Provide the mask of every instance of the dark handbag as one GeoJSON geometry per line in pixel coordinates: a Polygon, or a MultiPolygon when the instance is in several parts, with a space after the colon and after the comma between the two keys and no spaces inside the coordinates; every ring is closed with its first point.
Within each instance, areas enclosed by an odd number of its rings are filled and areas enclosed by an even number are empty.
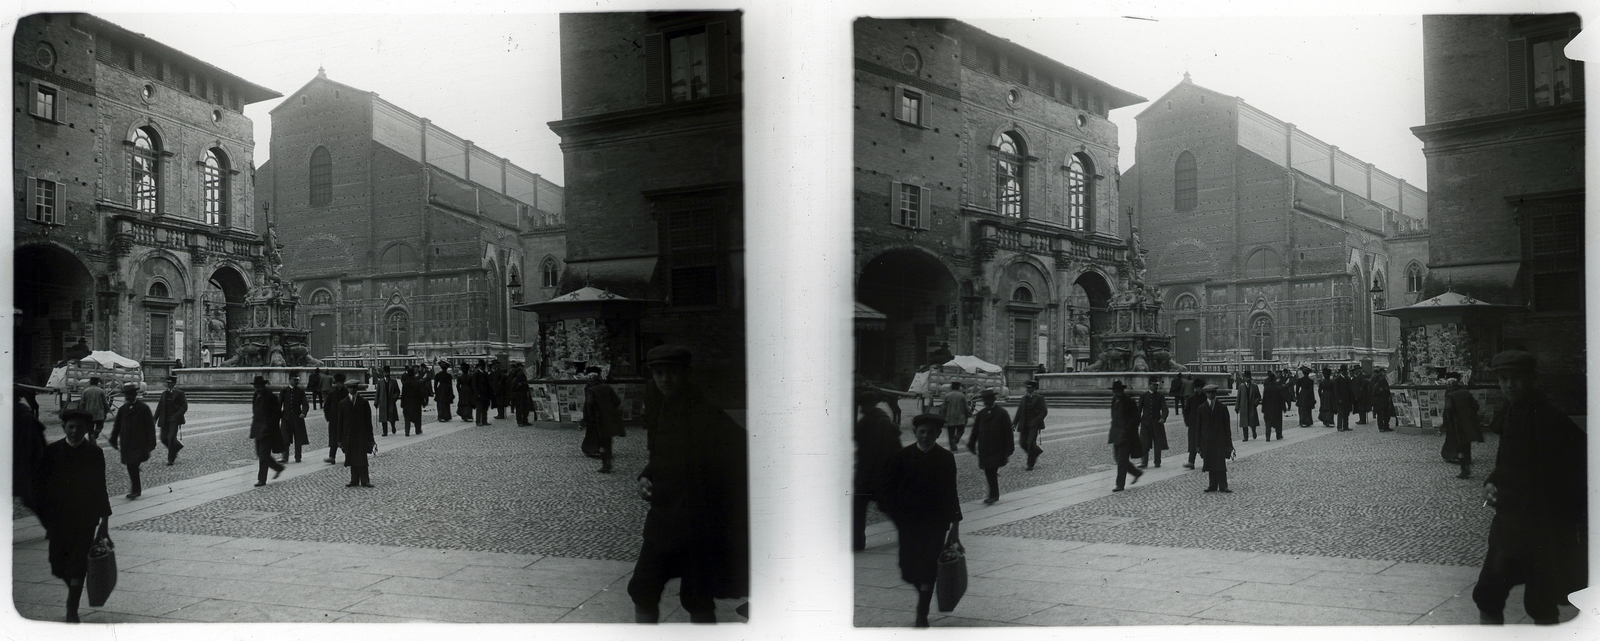
{"type": "Polygon", "coordinates": [[[967,563],[963,547],[956,536],[951,536],[948,541],[938,560],[935,589],[939,613],[953,611],[967,590],[968,582],[967,563]]]}
{"type": "Polygon", "coordinates": [[[91,547],[88,556],[87,572],[85,580],[85,589],[90,607],[99,607],[104,605],[117,583],[117,569],[113,543],[109,537],[106,521],[102,520],[94,542],[91,547]]]}

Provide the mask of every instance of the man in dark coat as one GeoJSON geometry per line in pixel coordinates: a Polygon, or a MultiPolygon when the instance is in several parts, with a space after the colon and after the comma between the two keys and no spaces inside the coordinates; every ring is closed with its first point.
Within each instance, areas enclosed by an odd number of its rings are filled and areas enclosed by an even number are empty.
{"type": "Polygon", "coordinates": [[[1186,373],[1180,373],[1172,379],[1171,384],[1168,391],[1168,395],[1174,403],[1172,412],[1182,415],[1188,395],[1185,391],[1187,385],[1186,379],[1189,375],[1186,373]]]}
{"type": "Polygon", "coordinates": [[[1321,370],[1321,377],[1317,384],[1318,397],[1320,402],[1320,408],[1317,419],[1326,427],[1334,427],[1335,418],[1334,413],[1337,406],[1335,383],[1332,370],[1326,367],[1321,370]]]}
{"type": "Polygon", "coordinates": [[[268,469],[272,470],[274,479],[278,478],[285,468],[275,457],[273,453],[284,450],[281,428],[282,408],[281,401],[267,386],[268,381],[263,376],[256,376],[254,380],[255,390],[252,402],[252,419],[249,438],[254,440],[256,452],[259,462],[257,487],[266,485],[268,469]]]}
{"type": "Polygon", "coordinates": [[[1312,411],[1316,404],[1316,383],[1312,380],[1310,368],[1300,367],[1301,376],[1294,381],[1295,405],[1299,408],[1300,422],[1299,427],[1304,428],[1311,427],[1313,423],[1312,411]]]}
{"type": "Polygon", "coordinates": [[[320,409],[322,396],[324,392],[324,377],[319,366],[309,376],[307,383],[306,391],[311,404],[311,409],[320,409]]]}
{"type": "Polygon", "coordinates": [[[427,385],[420,377],[420,373],[415,370],[408,368],[402,381],[401,400],[401,412],[405,427],[405,436],[410,436],[414,424],[419,436],[422,432],[422,412],[430,394],[427,385]]]}
{"type": "Polygon", "coordinates": [[[978,458],[979,466],[985,475],[989,491],[984,504],[993,504],[999,500],[998,469],[1008,464],[1009,457],[1015,450],[1011,428],[1012,421],[1006,410],[995,404],[997,393],[992,389],[984,389],[979,394],[983,407],[976,413],[972,436],[969,443],[976,443],[975,452],[978,458]]]}
{"type": "Polygon", "coordinates": [[[645,364],[651,371],[645,419],[650,459],[638,477],[640,496],[651,503],[643,528],[643,544],[627,591],[635,604],[636,622],[653,623],[659,620],[659,601],[668,579],[681,576],[679,597],[692,622],[715,622],[713,599],[748,597],[749,569],[748,486],[745,430],[707,399],[691,381],[691,353],[684,347],[664,344],[648,351],[645,364]]]}
{"type": "Polygon", "coordinates": [[[1155,467],[1159,468],[1161,463],[1161,452],[1169,448],[1164,422],[1169,416],[1166,400],[1160,390],[1160,378],[1152,376],[1149,380],[1151,388],[1139,398],[1140,416],[1140,441],[1143,446],[1139,468],[1146,469],[1153,453],[1155,467]]]}
{"type": "Polygon", "coordinates": [[[1134,400],[1126,394],[1126,386],[1121,380],[1113,381],[1111,389],[1113,393],[1110,411],[1110,428],[1107,442],[1113,446],[1113,456],[1117,467],[1115,491],[1123,491],[1127,475],[1132,475],[1135,485],[1143,473],[1130,462],[1131,453],[1143,450],[1139,437],[1140,411],[1134,400]]]}
{"type": "Polygon", "coordinates": [[[601,473],[612,472],[613,452],[613,437],[626,437],[622,421],[620,407],[621,401],[612,386],[603,381],[601,367],[588,367],[586,373],[589,378],[584,390],[584,411],[582,422],[585,429],[584,448],[586,452],[593,451],[602,461],[601,473]]]}
{"type": "MultiPolygon", "coordinates": [[[[884,483],[887,512],[895,524],[899,540],[899,562],[902,578],[918,590],[915,627],[929,627],[928,615],[934,593],[939,555],[948,543],[957,537],[957,524],[962,518],[957,489],[957,472],[953,454],[937,444],[943,420],[936,415],[922,415],[912,419],[917,442],[902,449],[890,458],[884,483]]],[[[981,448],[984,426],[978,426],[981,448]]]]}
{"type": "Polygon", "coordinates": [[[159,433],[159,442],[167,448],[167,466],[174,465],[177,454],[184,447],[179,438],[179,430],[185,422],[187,404],[185,392],[178,388],[178,380],[176,376],[168,376],[167,388],[162,394],[154,410],[154,414],[159,433]]]}
{"type": "Polygon", "coordinates": [[[1017,413],[1013,419],[1013,423],[1019,435],[1020,445],[1027,455],[1027,470],[1032,470],[1042,450],[1039,444],[1040,434],[1045,426],[1045,417],[1049,414],[1046,400],[1038,391],[1039,384],[1035,379],[1026,382],[1027,393],[1021,400],[1017,413]]]}
{"type": "Polygon", "coordinates": [[[1461,385],[1462,375],[1458,372],[1446,373],[1447,388],[1442,416],[1446,434],[1446,449],[1441,452],[1445,459],[1460,464],[1460,471],[1458,478],[1466,479],[1470,477],[1471,454],[1473,442],[1484,440],[1479,419],[1479,407],[1472,394],[1461,385]]]}
{"type": "Polygon", "coordinates": [[[508,395],[509,386],[507,373],[499,360],[492,362],[490,377],[490,384],[492,405],[496,412],[496,419],[506,418],[505,410],[509,404],[508,395]]]}
{"type": "Polygon", "coordinates": [[[1265,423],[1266,441],[1271,442],[1275,434],[1279,441],[1283,439],[1283,420],[1289,395],[1275,373],[1269,370],[1266,375],[1261,394],[1262,414],[1265,423]]]}
{"type": "Polygon", "coordinates": [[[345,453],[345,465],[351,468],[351,480],[347,487],[374,487],[370,481],[369,468],[369,455],[375,448],[372,405],[358,393],[361,383],[352,380],[345,382],[349,392],[340,405],[341,422],[340,446],[345,453]]]}
{"type": "Polygon", "coordinates": [[[1352,411],[1358,415],[1358,419],[1355,424],[1367,425],[1367,415],[1372,409],[1372,376],[1363,368],[1359,367],[1354,371],[1351,383],[1354,396],[1353,401],[1352,411]]]}
{"type": "Polygon", "coordinates": [[[1395,431],[1390,426],[1390,421],[1395,417],[1396,413],[1389,382],[1386,373],[1383,368],[1379,367],[1375,371],[1371,384],[1372,408],[1380,432],[1390,432],[1395,431]]]}
{"type": "Polygon", "coordinates": [[[960,381],[950,382],[950,391],[945,394],[942,399],[941,414],[945,419],[946,434],[951,452],[957,451],[969,419],[969,402],[964,392],[960,381]]]}
{"type": "Polygon", "coordinates": [[[48,541],[48,559],[53,575],[64,580],[68,586],[66,622],[79,622],[78,610],[88,566],[88,557],[99,527],[109,527],[108,519],[111,514],[105,472],[105,461],[102,449],[86,438],[94,417],[82,408],[68,407],[61,414],[66,438],[44,446],[31,484],[36,490],[36,502],[32,502],[48,541]]]}
{"type": "Polygon", "coordinates": [[[300,376],[296,373],[290,375],[290,386],[283,389],[280,395],[280,425],[284,447],[281,463],[289,463],[291,444],[295,462],[302,462],[302,446],[309,445],[309,440],[305,420],[310,408],[307,402],[307,391],[300,386],[300,376]]]}
{"type": "Polygon", "coordinates": [[[458,415],[465,421],[474,421],[474,424],[479,424],[473,419],[477,406],[477,397],[475,383],[476,373],[470,363],[462,363],[461,373],[456,379],[458,403],[458,415]]]}
{"type": "Polygon", "coordinates": [[[531,425],[528,418],[532,406],[527,375],[523,363],[513,363],[508,381],[508,394],[518,427],[531,425]]]}
{"type": "Polygon", "coordinates": [[[89,383],[81,393],[78,403],[79,407],[89,412],[93,417],[91,439],[97,441],[103,432],[104,424],[111,409],[110,397],[100,385],[102,380],[98,377],[90,377],[89,383]]]}
{"type": "Polygon", "coordinates": [[[1355,400],[1354,384],[1349,377],[1347,366],[1341,365],[1334,379],[1334,393],[1335,405],[1333,409],[1335,416],[1337,431],[1352,431],[1349,422],[1351,412],[1354,408],[1355,400]]]}
{"type": "Polygon", "coordinates": [[[327,425],[329,448],[329,454],[325,462],[331,464],[335,464],[338,450],[341,430],[342,412],[342,403],[348,396],[349,392],[346,382],[345,373],[334,373],[331,388],[324,402],[324,409],[327,425]]]}
{"type": "Polygon", "coordinates": [[[142,496],[142,485],[140,479],[140,465],[148,460],[157,443],[154,417],[150,407],[138,399],[139,389],[138,384],[130,382],[123,385],[124,403],[117,411],[112,431],[107,441],[113,449],[120,449],[121,461],[128,469],[130,480],[130,493],[125,497],[131,500],[142,496]]]}
{"type": "Polygon", "coordinates": [[[1186,399],[1183,414],[1187,433],[1188,453],[1188,462],[1183,466],[1187,469],[1195,469],[1196,458],[1201,452],[1201,425],[1203,421],[1199,408],[1206,404],[1207,397],[1204,392],[1205,378],[1197,377],[1192,380],[1193,391],[1190,396],[1186,399]]]}
{"type": "MultiPolygon", "coordinates": [[[[888,459],[901,449],[900,430],[880,406],[882,395],[863,384],[856,389],[856,402],[860,415],[855,425],[854,434],[856,457],[853,484],[852,525],[852,551],[864,551],[866,544],[866,515],[869,502],[878,501],[879,509],[885,511],[881,493],[888,459]]],[[[1009,422],[1005,427],[1007,441],[1009,442],[1009,422]]]]}
{"type": "Polygon", "coordinates": [[[1228,486],[1226,460],[1232,455],[1234,448],[1231,439],[1231,430],[1229,412],[1217,396],[1219,389],[1216,385],[1208,385],[1203,390],[1205,400],[1196,409],[1201,417],[1201,455],[1203,459],[1203,471],[1208,472],[1209,482],[1207,492],[1232,493],[1228,486]]]}
{"type": "Polygon", "coordinates": [[[443,360],[439,364],[440,371],[432,377],[432,385],[433,397],[437,404],[439,422],[449,422],[451,418],[451,405],[456,400],[453,385],[454,381],[450,371],[450,364],[443,360]]]}
{"type": "Polygon", "coordinates": [[[401,384],[392,377],[390,368],[385,366],[375,383],[375,407],[382,437],[394,433],[399,433],[398,424],[400,420],[399,404],[401,392],[401,384]]]}
{"type": "Polygon", "coordinates": [[[1244,441],[1259,437],[1257,429],[1260,425],[1260,419],[1257,412],[1263,401],[1262,393],[1252,380],[1252,373],[1248,371],[1243,371],[1236,393],[1236,411],[1239,415],[1239,423],[1244,441]]]}
{"type": "Polygon", "coordinates": [[[1586,436],[1563,411],[1551,404],[1537,385],[1535,356],[1521,351],[1506,351],[1495,356],[1490,363],[1506,401],[1492,424],[1501,435],[1494,469],[1485,482],[1485,502],[1496,510],[1490,529],[1487,555],[1472,595],[1484,624],[1502,624],[1506,599],[1514,585],[1525,584],[1524,609],[1537,625],[1559,623],[1559,605],[1568,602],[1567,595],[1588,585],[1586,436]]]}
{"type": "Polygon", "coordinates": [[[475,403],[475,411],[476,425],[483,426],[490,426],[490,421],[488,411],[494,402],[494,387],[488,365],[481,358],[472,374],[472,384],[475,403]]]}

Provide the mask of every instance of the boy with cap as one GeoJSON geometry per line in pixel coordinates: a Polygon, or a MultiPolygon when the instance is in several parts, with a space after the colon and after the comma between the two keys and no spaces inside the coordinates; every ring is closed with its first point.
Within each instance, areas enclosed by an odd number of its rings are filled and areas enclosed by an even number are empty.
{"type": "Polygon", "coordinates": [[[1039,384],[1037,380],[1026,381],[1027,393],[1021,400],[1017,414],[1013,419],[1013,423],[1020,436],[1021,445],[1027,455],[1027,463],[1026,470],[1033,470],[1042,449],[1038,443],[1040,433],[1045,427],[1044,421],[1049,412],[1045,398],[1038,391],[1039,384]]]}
{"type": "Polygon", "coordinates": [[[140,465],[147,460],[157,443],[154,417],[151,409],[138,398],[139,388],[137,383],[129,382],[123,385],[124,403],[118,410],[108,442],[112,448],[120,450],[122,462],[128,470],[130,481],[130,493],[125,497],[131,500],[142,496],[142,486],[140,478],[140,465]]]}
{"type": "Polygon", "coordinates": [[[1506,599],[1514,585],[1525,584],[1524,609],[1537,625],[1559,623],[1559,605],[1568,602],[1567,595],[1587,586],[1587,484],[1586,435],[1564,412],[1550,403],[1537,385],[1536,360],[1530,353],[1512,350],[1497,354],[1490,363],[1506,401],[1492,425],[1501,435],[1495,467],[1485,482],[1485,504],[1495,509],[1488,542],[1488,553],[1472,594],[1483,624],[1503,624],[1506,599]]]}
{"type": "Polygon", "coordinates": [[[601,473],[612,472],[613,452],[613,437],[626,436],[623,426],[620,411],[621,400],[612,387],[603,380],[601,367],[591,366],[585,371],[588,381],[585,387],[583,423],[585,430],[585,442],[597,453],[602,462],[601,473]]]}
{"type": "Polygon", "coordinates": [[[303,445],[310,444],[304,420],[310,409],[307,403],[307,391],[300,386],[300,377],[298,373],[292,373],[290,377],[290,386],[283,389],[281,394],[280,423],[284,447],[281,463],[289,463],[291,444],[295,462],[301,462],[303,445]]]}
{"type": "Polygon", "coordinates": [[[649,460],[637,478],[641,497],[650,502],[643,530],[643,543],[627,590],[635,605],[636,622],[655,623],[660,619],[659,602],[667,581],[681,576],[679,596],[692,622],[715,623],[714,599],[747,597],[749,567],[748,496],[745,430],[709,401],[690,379],[691,353],[682,346],[664,345],[651,349],[645,357],[651,376],[644,422],[647,429],[649,460]]]}
{"type": "Polygon", "coordinates": [[[1465,479],[1470,478],[1471,451],[1473,442],[1484,440],[1479,417],[1479,406],[1469,391],[1462,386],[1462,374],[1458,372],[1447,372],[1444,377],[1446,388],[1442,417],[1444,425],[1445,439],[1441,454],[1447,462],[1459,464],[1461,469],[1458,478],[1465,479]]]}
{"type": "Polygon", "coordinates": [[[1161,452],[1169,448],[1164,424],[1169,415],[1164,396],[1160,390],[1160,378],[1152,375],[1149,379],[1150,390],[1142,395],[1139,400],[1140,414],[1140,440],[1142,447],[1139,469],[1146,469],[1153,453],[1155,467],[1159,468],[1161,464],[1161,452]]]}
{"type": "Polygon", "coordinates": [[[65,580],[69,590],[66,608],[66,622],[79,623],[78,611],[88,566],[88,558],[98,527],[109,527],[108,519],[112,512],[108,501],[104,454],[101,449],[85,437],[95,417],[80,407],[69,407],[60,413],[66,438],[43,447],[35,482],[38,502],[33,503],[48,540],[48,558],[52,575],[65,580]]]}

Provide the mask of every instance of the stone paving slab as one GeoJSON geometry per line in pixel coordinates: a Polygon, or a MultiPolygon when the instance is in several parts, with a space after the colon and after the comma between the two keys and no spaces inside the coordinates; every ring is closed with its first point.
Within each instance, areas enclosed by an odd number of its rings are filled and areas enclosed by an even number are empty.
{"type": "Polygon", "coordinates": [[[370,586],[370,589],[386,594],[395,594],[457,598],[470,595],[473,600],[555,607],[569,609],[577,607],[593,596],[593,591],[549,587],[500,584],[496,583],[422,579],[410,577],[390,577],[370,586]]]}
{"type": "Polygon", "coordinates": [[[226,579],[303,586],[324,587],[346,589],[361,589],[383,580],[383,576],[349,572],[305,571],[293,568],[259,567],[201,561],[172,560],[166,559],[133,568],[127,572],[202,578],[226,579]]]}
{"type": "Polygon", "coordinates": [[[528,568],[510,568],[487,566],[466,566],[441,578],[459,581],[493,583],[512,585],[582,589],[591,591],[604,589],[621,577],[631,573],[631,566],[628,572],[606,572],[599,569],[588,573],[570,569],[540,570],[536,566],[528,568]]]}
{"type": "Polygon", "coordinates": [[[1417,615],[1360,609],[1261,601],[1229,600],[1197,613],[1197,617],[1239,624],[1258,625],[1295,625],[1299,626],[1322,625],[1407,625],[1415,619],[1417,615]]]}
{"type": "Polygon", "coordinates": [[[1310,577],[1298,584],[1309,586],[1402,593],[1426,594],[1447,597],[1455,595],[1476,582],[1476,574],[1469,578],[1454,577],[1446,578],[1429,578],[1402,576],[1361,574],[1342,572],[1324,571],[1310,577]]]}
{"type": "Polygon", "coordinates": [[[1419,615],[1425,614],[1442,604],[1448,597],[1416,593],[1333,588],[1307,585],[1273,585],[1258,583],[1244,583],[1217,594],[1239,600],[1296,603],[1305,605],[1363,609],[1419,615]]]}
{"type": "Polygon", "coordinates": [[[1186,625],[1195,621],[1194,618],[1115,609],[1064,605],[1060,605],[1017,619],[1013,623],[1021,625],[1050,626],[1155,626],[1186,625]]]}
{"type": "Polygon", "coordinates": [[[1317,570],[1265,565],[1248,565],[1240,563],[1203,562],[1186,559],[1155,559],[1125,568],[1126,572],[1141,574],[1162,575],[1169,577],[1200,577],[1250,583],[1291,584],[1304,580],[1317,573],[1317,570]]]}
{"type": "Polygon", "coordinates": [[[466,569],[468,565],[451,563],[440,563],[410,560],[397,560],[392,557],[382,558],[353,557],[319,552],[306,554],[292,555],[271,565],[276,567],[344,572],[366,573],[391,576],[438,579],[466,569]]]}
{"type": "Polygon", "coordinates": [[[1026,580],[1047,583],[1056,583],[1078,585],[1141,589],[1154,583],[1159,583],[1163,589],[1178,593],[1210,595],[1238,585],[1239,581],[1210,578],[1200,578],[1179,574],[1165,575],[1157,579],[1147,575],[1122,572],[1028,565],[1014,565],[982,574],[985,578],[1026,580]]]}
{"type": "Polygon", "coordinates": [[[338,611],[223,600],[205,600],[163,615],[168,618],[200,622],[233,622],[242,621],[265,622],[286,622],[335,621],[346,614],[338,611]]]}
{"type": "Polygon", "coordinates": [[[554,622],[570,610],[564,608],[427,596],[398,594],[380,594],[348,607],[344,610],[360,614],[372,614],[420,620],[459,623],[545,623],[554,622]]]}
{"type": "Polygon", "coordinates": [[[1240,562],[1244,565],[1256,565],[1317,570],[1330,570],[1348,572],[1378,573],[1397,565],[1392,561],[1311,556],[1306,555],[1260,554],[1240,562]]]}

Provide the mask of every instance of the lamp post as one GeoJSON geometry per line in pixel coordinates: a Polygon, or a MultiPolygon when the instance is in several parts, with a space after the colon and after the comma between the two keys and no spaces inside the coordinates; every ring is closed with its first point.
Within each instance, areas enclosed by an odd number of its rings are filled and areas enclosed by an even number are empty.
{"type": "Polygon", "coordinates": [[[1368,291],[1372,296],[1372,309],[1369,315],[1368,342],[1369,353],[1376,353],[1373,337],[1374,335],[1374,327],[1377,321],[1377,311],[1381,311],[1384,307],[1385,302],[1383,296],[1384,290],[1378,279],[1375,275],[1372,288],[1368,291]]]}

